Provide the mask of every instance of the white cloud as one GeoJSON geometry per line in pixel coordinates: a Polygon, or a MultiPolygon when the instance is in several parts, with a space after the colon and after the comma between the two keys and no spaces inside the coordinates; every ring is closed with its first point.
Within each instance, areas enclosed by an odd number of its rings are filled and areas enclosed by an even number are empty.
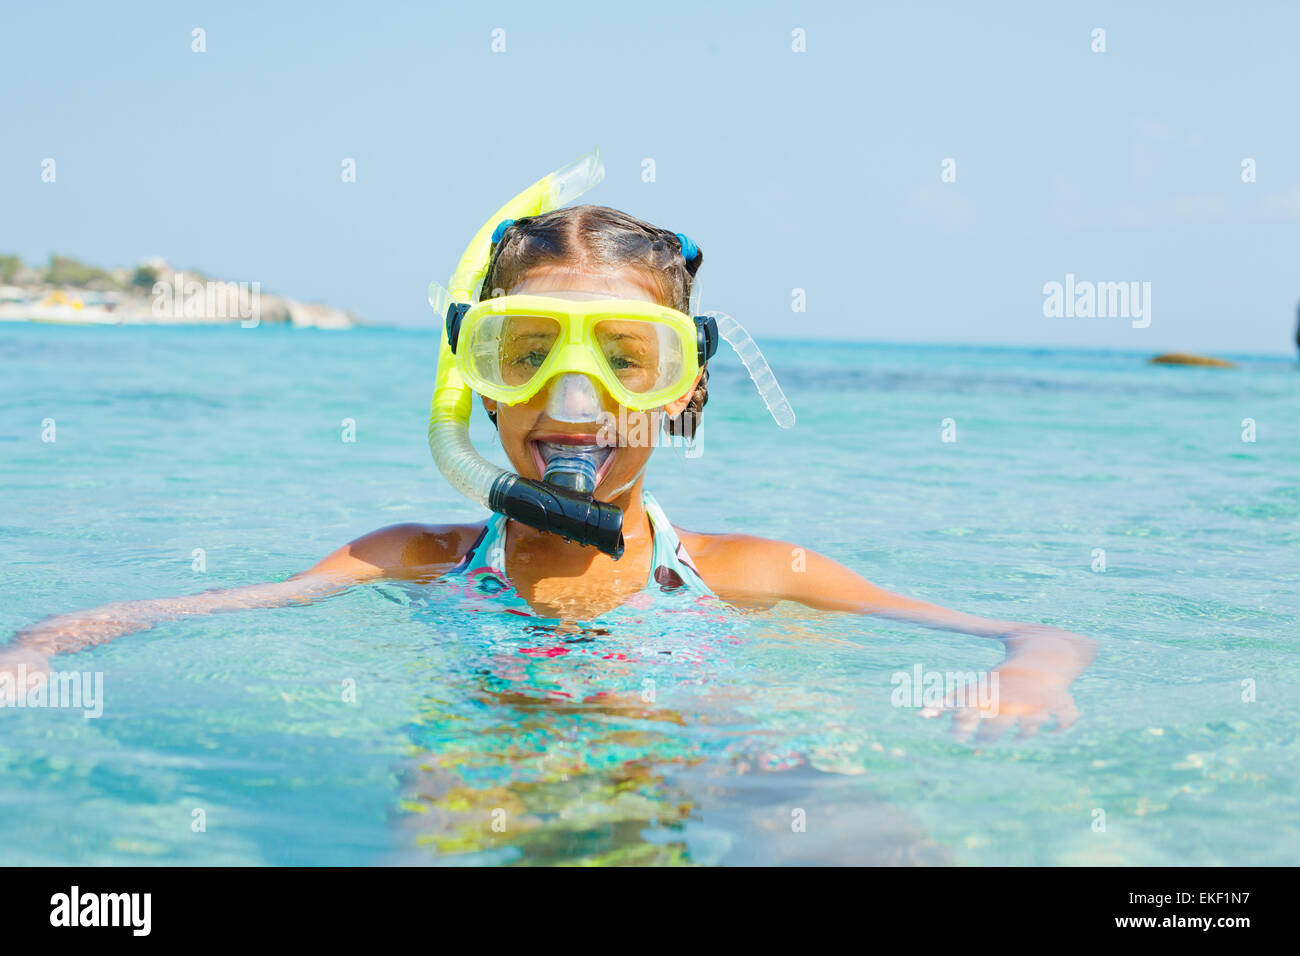
{"type": "Polygon", "coordinates": [[[976,216],[974,203],[960,192],[957,184],[945,184],[935,183],[912,190],[905,198],[899,216],[905,225],[934,227],[947,232],[965,231],[974,224],[976,216]]]}
{"type": "Polygon", "coordinates": [[[1263,206],[1265,218],[1300,218],[1300,185],[1294,185],[1285,193],[1269,193],[1264,197],[1263,206]]]}

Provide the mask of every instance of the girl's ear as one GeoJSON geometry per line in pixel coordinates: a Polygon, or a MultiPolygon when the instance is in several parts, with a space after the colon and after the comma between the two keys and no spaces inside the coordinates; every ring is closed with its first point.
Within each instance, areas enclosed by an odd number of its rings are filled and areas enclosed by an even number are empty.
{"type": "Polygon", "coordinates": [[[497,425],[497,413],[498,409],[497,402],[484,396],[480,396],[483,406],[487,412],[495,428],[497,425]]]}
{"type": "Polygon", "coordinates": [[[683,395],[672,402],[665,405],[664,408],[670,418],[675,418],[681,414],[689,404],[694,395],[699,385],[704,372],[702,368],[688,391],[683,395]]]}

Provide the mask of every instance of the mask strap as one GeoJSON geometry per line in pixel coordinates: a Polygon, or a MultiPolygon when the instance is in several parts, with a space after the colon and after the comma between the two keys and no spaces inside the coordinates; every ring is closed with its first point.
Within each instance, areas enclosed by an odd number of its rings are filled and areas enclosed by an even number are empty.
{"type": "Polygon", "coordinates": [[[768,410],[781,428],[791,428],[795,423],[795,413],[758,346],[742,326],[728,314],[718,311],[704,313],[716,321],[719,333],[728,343],[743,363],[768,410]]]}

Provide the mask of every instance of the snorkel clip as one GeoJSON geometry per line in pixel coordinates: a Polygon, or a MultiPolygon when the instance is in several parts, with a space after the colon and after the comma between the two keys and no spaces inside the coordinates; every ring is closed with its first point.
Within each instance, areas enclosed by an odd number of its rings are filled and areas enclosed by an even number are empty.
{"type": "Polygon", "coordinates": [[[696,326],[698,363],[701,367],[716,353],[720,337],[716,320],[710,315],[695,315],[693,318],[696,326]]]}
{"type": "Polygon", "coordinates": [[[459,302],[453,301],[448,306],[445,319],[448,344],[452,353],[456,353],[460,327],[465,314],[470,310],[471,304],[467,302],[459,302]]]}

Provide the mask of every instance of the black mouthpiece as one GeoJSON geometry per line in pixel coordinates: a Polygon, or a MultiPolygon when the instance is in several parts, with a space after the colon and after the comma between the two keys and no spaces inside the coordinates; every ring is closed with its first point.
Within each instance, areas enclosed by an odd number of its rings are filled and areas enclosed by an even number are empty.
{"type": "Polygon", "coordinates": [[[557,534],[568,540],[594,547],[617,560],[623,554],[622,511],[614,505],[595,500],[593,496],[515,475],[504,475],[494,484],[489,496],[489,506],[492,510],[542,531],[557,534]]]}

